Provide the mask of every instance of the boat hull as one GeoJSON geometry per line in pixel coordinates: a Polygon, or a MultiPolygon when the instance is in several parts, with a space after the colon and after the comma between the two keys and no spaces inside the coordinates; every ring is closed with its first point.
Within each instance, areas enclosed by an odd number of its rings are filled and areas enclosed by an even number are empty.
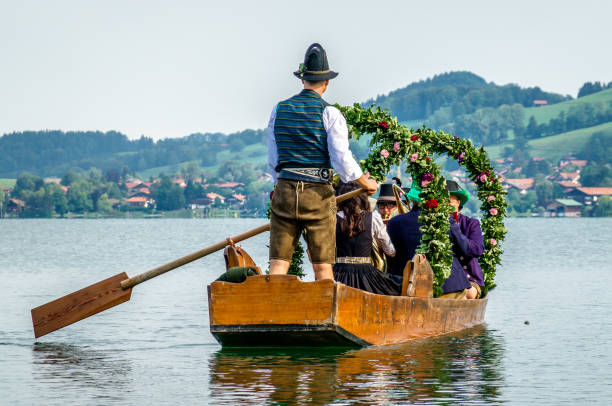
{"type": "Polygon", "coordinates": [[[328,280],[303,282],[293,275],[263,275],[250,277],[244,283],[213,282],[208,288],[210,328],[213,335],[223,347],[308,346],[360,346],[394,344],[417,338],[429,337],[461,330],[480,324],[484,321],[487,298],[475,300],[440,299],[428,297],[389,296],[373,294],[328,280]]]}

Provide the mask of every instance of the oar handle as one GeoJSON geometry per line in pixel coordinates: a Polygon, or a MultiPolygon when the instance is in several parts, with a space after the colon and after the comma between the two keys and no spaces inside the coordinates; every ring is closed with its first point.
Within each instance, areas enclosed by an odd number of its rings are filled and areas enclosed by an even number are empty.
{"type": "MultiPolygon", "coordinates": [[[[125,280],[121,281],[121,287],[125,290],[174,269],[201,258],[224,248],[229,244],[229,238],[210,246],[150,270],[125,280]]],[[[230,238],[235,243],[242,241],[259,234],[270,230],[270,223],[258,227],[230,238]]],[[[335,198],[337,203],[354,197],[367,191],[364,189],[358,189],[335,198]]]]}
{"type": "Polygon", "coordinates": [[[339,203],[357,196],[363,193],[367,192],[367,190],[365,189],[357,189],[352,191],[336,197],[336,203],[339,203]]]}
{"type": "MultiPolygon", "coordinates": [[[[222,249],[229,244],[228,238],[215,244],[165,264],[120,282],[123,289],[127,289],[174,269],[201,258],[222,249]]],[[[268,223],[243,233],[230,238],[235,243],[239,242],[269,230],[270,228],[270,223],[268,223]]]]}

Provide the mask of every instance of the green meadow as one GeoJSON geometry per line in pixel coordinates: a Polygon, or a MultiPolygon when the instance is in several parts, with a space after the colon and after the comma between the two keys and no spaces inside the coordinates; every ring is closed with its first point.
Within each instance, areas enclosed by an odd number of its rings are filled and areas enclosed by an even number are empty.
{"type": "Polygon", "coordinates": [[[527,125],[531,116],[533,116],[538,124],[543,123],[548,123],[551,119],[556,118],[562,111],[567,113],[571,107],[580,104],[587,104],[608,103],[612,102],[612,89],[609,89],[576,99],[563,102],[547,106],[539,107],[531,107],[525,109],[525,124],[527,125]]]}

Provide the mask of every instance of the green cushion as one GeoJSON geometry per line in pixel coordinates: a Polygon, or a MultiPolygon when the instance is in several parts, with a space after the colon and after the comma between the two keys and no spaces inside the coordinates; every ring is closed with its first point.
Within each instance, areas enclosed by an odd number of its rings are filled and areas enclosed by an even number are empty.
{"type": "Polygon", "coordinates": [[[221,281],[235,283],[240,283],[245,281],[248,276],[254,276],[258,274],[254,267],[233,267],[221,275],[216,281],[221,281]]]}

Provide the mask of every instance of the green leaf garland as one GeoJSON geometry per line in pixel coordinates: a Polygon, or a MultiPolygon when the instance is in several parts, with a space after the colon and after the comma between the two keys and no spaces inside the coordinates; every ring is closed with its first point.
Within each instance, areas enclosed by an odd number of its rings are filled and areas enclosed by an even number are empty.
{"type": "Polygon", "coordinates": [[[434,154],[446,154],[465,167],[470,177],[477,185],[478,196],[482,203],[483,218],[481,224],[485,246],[485,253],[478,259],[484,275],[485,284],[483,295],[495,286],[494,280],[496,268],[501,262],[501,245],[507,231],[503,223],[506,213],[507,204],[504,197],[506,193],[487,156],[484,148],[476,149],[470,140],[461,139],[441,131],[436,132],[425,127],[413,130],[401,124],[385,110],[373,105],[366,109],[355,103],[352,107],[337,106],[346,118],[350,136],[358,139],[364,134],[373,134],[370,142],[371,152],[368,157],[360,162],[362,168],[378,181],[383,181],[392,166],[404,161],[406,165],[406,171],[423,188],[420,195],[423,205],[420,217],[422,237],[417,252],[425,254],[434,272],[434,296],[439,296],[442,292],[442,285],[449,275],[452,262],[451,243],[449,237],[449,216],[452,210],[448,192],[445,188],[445,180],[441,175],[440,168],[431,157],[434,154]]]}

